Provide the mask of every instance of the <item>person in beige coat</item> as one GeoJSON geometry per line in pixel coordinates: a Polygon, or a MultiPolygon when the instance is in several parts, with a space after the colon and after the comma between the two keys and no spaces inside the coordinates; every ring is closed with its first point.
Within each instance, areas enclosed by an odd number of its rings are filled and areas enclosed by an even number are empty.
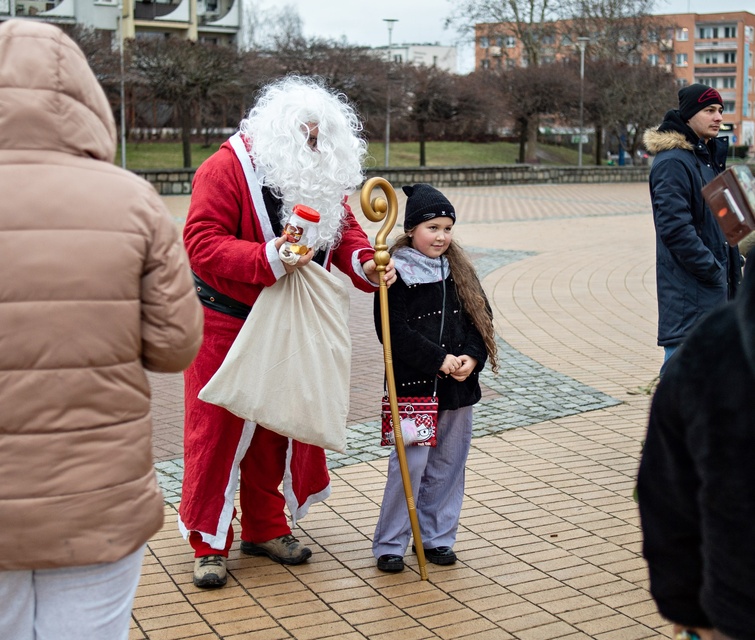
{"type": "Polygon", "coordinates": [[[150,389],[145,371],[180,372],[192,362],[202,340],[202,314],[177,228],[150,184],[112,164],[116,147],[114,118],[107,100],[79,47],[57,27],[28,20],[11,20],[0,24],[0,253],[4,275],[0,279],[0,609],[0,639],[111,640],[127,638],[131,608],[146,542],[163,524],[163,499],[156,480],[151,451],[150,389]]]}

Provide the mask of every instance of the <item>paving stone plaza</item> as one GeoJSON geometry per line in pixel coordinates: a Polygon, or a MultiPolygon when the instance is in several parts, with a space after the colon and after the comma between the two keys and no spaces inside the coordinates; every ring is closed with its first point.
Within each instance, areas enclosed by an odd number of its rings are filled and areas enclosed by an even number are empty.
{"type": "MultiPolygon", "coordinates": [[[[649,595],[636,507],[631,497],[650,399],[642,390],[653,380],[662,361],[662,350],[655,345],[656,312],[653,225],[646,182],[610,184],[443,188],[457,212],[456,238],[472,257],[494,310],[501,371],[482,373],[483,399],[475,408],[475,434],[467,468],[466,495],[457,545],[458,563],[447,567],[428,565],[429,581],[420,581],[414,554],[407,553],[407,571],[393,575],[376,570],[370,544],[385,480],[388,449],[379,446],[379,411],[383,380],[382,351],[372,324],[372,296],[352,290],[350,319],[353,347],[348,450],[345,454],[328,453],[333,493],[325,503],[315,504],[293,532],[315,552],[308,564],[287,568],[263,559],[240,555],[237,540],[229,557],[229,584],[219,591],[202,591],[191,585],[192,553],[175,526],[182,471],[182,376],[151,375],[155,424],[154,456],[166,503],[166,525],[149,543],[129,638],[382,639],[468,638],[473,639],[574,640],[591,638],[625,640],[669,637],[671,628],[657,614],[649,595]]],[[[188,197],[164,198],[180,227],[186,214],[188,197]]],[[[380,225],[366,221],[355,196],[349,201],[371,238],[380,225]]]]}

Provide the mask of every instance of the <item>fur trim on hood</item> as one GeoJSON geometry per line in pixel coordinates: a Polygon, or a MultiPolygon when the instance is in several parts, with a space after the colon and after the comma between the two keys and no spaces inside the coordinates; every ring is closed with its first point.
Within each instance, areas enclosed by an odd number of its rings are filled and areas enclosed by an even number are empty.
{"type": "Polygon", "coordinates": [[[693,151],[697,142],[697,138],[689,125],[682,120],[678,110],[670,110],[665,114],[663,122],[657,127],[647,129],[643,135],[643,142],[649,153],[656,156],[659,152],[674,149],[681,149],[689,151],[693,151]]]}
{"type": "Polygon", "coordinates": [[[684,150],[693,151],[694,147],[683,133],[676,131],[660,131],[658,127],[647,129],[643,135],[643,143],[650,154],[655,155],[662,151],[679,148],[684,150]]]}

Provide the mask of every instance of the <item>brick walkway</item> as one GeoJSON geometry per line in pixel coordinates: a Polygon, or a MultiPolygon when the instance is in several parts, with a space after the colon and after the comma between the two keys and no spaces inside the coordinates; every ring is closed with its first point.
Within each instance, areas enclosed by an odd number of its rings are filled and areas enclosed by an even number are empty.
{"type": "MultiPolygon", "coordinates": [[[[468,464],[465,501],[456,549],[461,561],[450,567],[428,566],[429,582],[419,581],[415,556],[407,555],[408,570],[394,576],[376,570],[370,547],[385,479],[387,449],[378,448],[377,408],[382,385],[382,352],[373,332],[371,296],[352,291],[351,326],[354,346],[348,454],[329,454],[334,495],[314,506],[295,534],[315,551],[308,564],[289,568],[239,554],[237,541],[229,559],[229,586],[209,593],[191,585],[192,553],[175,528],[176,505],[180,499],[182,401],[180,375],[151,375],[155,421],[155,459],[166,498],[166,526],[150,543],[134,610],[131,638],[380,639],[635,639],[666,637],[669,629],[656,613],[648,592],[636,507],[631,496],[650,397],[636,392],[653,380],[663,356],[655,341],[654,236],[646,184],[446,188],[458,212],[456,236],[472,256],[494,309],[501,357],[500,375],[483,374],[484,399],[475,409],[475,434],[468,464]]],[[[165,198],[180,225],[186,210],[187,198],[165,198]]],[[[365,222],[371,236],[380,225],[365,222]]]]}

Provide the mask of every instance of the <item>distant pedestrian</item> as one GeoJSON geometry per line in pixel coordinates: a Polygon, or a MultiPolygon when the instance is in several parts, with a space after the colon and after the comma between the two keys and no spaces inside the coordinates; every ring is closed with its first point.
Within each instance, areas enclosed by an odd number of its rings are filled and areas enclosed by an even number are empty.
{"type": "Polygon", "coordinates": [[[111,107],[79,47],[56,26],[31,20],[10,20],[0,24],[0,248],[5,276],[0,284],[0,634],[3,640],[126,640],[146,541],[163,526],[164,504],[152,461],[150,387],[144,371],[177,372],[189,366],[202,339],[201,308],[194,292],[188,261],[174,222],[151,184],[112,164],[117,144],[111,107]]]}
{"type": "MultiPolygon", "coordinates": [[[[457,558],[453,550],[463,502],[466,462],[471,442],[473,406],[482,398],[478,375],[489,357],[495,370],[497,350],[491,310],[471,262],[452,236],[456,215],[454,208],[442,193],[427,183],[404,187],[407,197],[403,234],[398,238],[391,251],[398,275],[396,283],[389,289],[390,329],[395,380],[398,396],[431,396],[436,378],[439,403],[437,447],[406,446],[406,454],[426,560],[439,565],[453,564],[457,558]]],[[[403,558],[410,539],[411,528],[396,450],[390,453],[387,481],[373,541],[373,551],[379,570],[391,572],[404,570],[403,558]]],[[[374,316],[378,337],[383,341],[379,301],[376,295],[374,316]]]]}
{"type": "Polygon", "coordinates": [[[658,310],[658,345],[664,348],[664,366],[697,321],[706,313],[734,296],[741,279],[741,261],[738,249],[729,247],[719,226],[702,196],[702,187],[724,170],[729,138],[718,138],[723,116],[723,100],[716,90],[701,84],[693,84],[679,90],[679,108],[667,112],[661,125],[645,132],[643,140],[648,151],[656,156],[653,162],[649,180],[656,235],[656,271],[658,310]]]}

